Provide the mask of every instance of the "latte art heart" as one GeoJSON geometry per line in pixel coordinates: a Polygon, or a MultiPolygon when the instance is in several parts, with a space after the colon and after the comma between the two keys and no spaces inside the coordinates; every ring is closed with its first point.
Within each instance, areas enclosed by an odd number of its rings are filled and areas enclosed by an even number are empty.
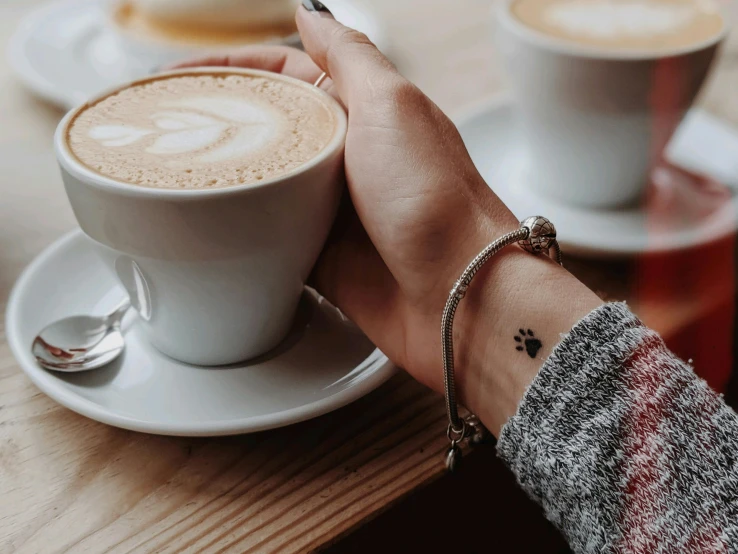
{"type": "Polygon", "coordinates": [[[152,115],[157,127],[169,132],[159,132],[154,143],[146,148],[146,152],[157,154],[176,154],[200,150],[214,144],[228,127],[227,123],[210,118],[190,113],[183,113],[157,113],[152,115]]]}
{"type": "Polygon", "coordinates": [[[70,147],[79,159],[94,170],[119,180],[147,186],[197,188],[242,184],[259,181],[287,172],[314,157],[330,140],[335,128],[333,113],[315,93],[287,82],[259,77],[232,75],[227,76],[194,75],[165,78],[126,89],[103,100],[82,112],[71,125],[68,134],[70,147]]]}
{"type": "Polygon", "coordinates": [[[179,101],[162,103],[162,107],[179,108],[187,111],[165,111],[153,113],[151,118],[155,128],[147,129],[125,126],[98,125],[89,129],[89,137],[100,141],[103,146],[114,147],[128,146],[146,137],[155,136],[154,141],[144,149],[148,153],[165,155],[193,153],[208,149],[207,153],[193,157],[194,162],[219,162],[247,155],[267,145],[280,124],[277,114],[268,113],[264,108],[257,107],[244,100],[201,97],[194,97],[179,101]],[[223,140],[224,135],[230,131],[228,138],[223,140]]]}

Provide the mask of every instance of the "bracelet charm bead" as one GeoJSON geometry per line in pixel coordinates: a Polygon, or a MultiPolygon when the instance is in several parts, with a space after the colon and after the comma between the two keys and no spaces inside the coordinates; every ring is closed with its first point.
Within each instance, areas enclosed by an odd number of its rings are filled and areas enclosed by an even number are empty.
{"type": "Polygon", "coordinates": [[[523,220],[517,230],[506,234],[490,244],[476,256],[464,271],[451,290],[443,312],[441,325],[445,396],[448,419],[447,436],[450,442],[445,458],[446,468],[452,472],[458,470],[463,455],[459,444],[466,439],[474,445],[484,441],[491,435],[477,417],[471,414],[463,418],[459,416],[455,389],[453,343],[453,320],[459,304],[466,294],[473,278],[485,263],[506,246],[516,243],[526,251],[535,254],[545,253],[561,265],[561,252],[556,236],[556,229],[551,221],[541,216],[532,216],[523,220]]]}

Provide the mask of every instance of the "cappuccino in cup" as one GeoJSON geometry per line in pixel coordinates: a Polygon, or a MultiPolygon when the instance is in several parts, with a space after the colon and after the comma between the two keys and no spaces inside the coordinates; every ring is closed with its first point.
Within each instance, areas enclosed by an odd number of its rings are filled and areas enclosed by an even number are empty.
{"type": "Polygon", "coordinates": [[[653,50],[682,48],[707,41],[722,33],[724,23],[720,13],[710,3],[703,0],[515,0],[510,6],[511,13],[522,23],[537,31],[556,38],[584,45],[620,50],[653,50]]]}
{"type": "Polygon", "coordinates": [[[73,154],[82,164],[104,176],[134,185],[173,189],[203,189],[253,184],[289,173],[316,156],[335,134],[336,120],[333,109],[320,95],[306,94],[303,86],[269,77],[250,75],[208,73],[156,78],[141,82],[102,99],[80,111],[72,121],[66,138],[73,154]]]}
{"type": "Polygon", "coordinates": [[[70,112],[61,122],[55,136],[55,147],[65,188],[77,220],[93,248],[125,290],[139,314],[139,322],[152,344],[164,353],[183,362],[206,366],[233,363],[257,356],[276,346],[289,330],[307,278],[320,253],[334,219],[343,187],[343,148],[348,121],[341,105],[321,89],[289,77],[255,70],[220,68],[176,71],[127,84],[70,112]]]}

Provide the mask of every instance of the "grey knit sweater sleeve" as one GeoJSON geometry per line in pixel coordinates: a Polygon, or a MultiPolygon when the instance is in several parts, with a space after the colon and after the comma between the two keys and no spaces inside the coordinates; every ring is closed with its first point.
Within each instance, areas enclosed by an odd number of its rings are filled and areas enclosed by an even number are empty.
{"type": "Polygon", "coordinates": [[[668,351],[660,337],[641,323],[623,304],[605,304],[580,321],[554,350],[525,395],[516,414],[502,429],[497,452],[512,470],[523,489],[543,507],[546,517],[560,529],[575,552],[671,553],[676,552],[738,552],[738,415],[685,364],[668,351]]]}

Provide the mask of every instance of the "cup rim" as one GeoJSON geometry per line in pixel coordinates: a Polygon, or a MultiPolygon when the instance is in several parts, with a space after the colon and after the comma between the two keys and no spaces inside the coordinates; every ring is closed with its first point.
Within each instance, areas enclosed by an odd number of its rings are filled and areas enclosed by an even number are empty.
{"type": "Polygon", "coordinates": [[[510,32],[530,43],[543,49],[556,53],[574,57],[618,61],[641,60],[656,60],[694,53],[706,49],[722,42],[729,33],[730,29],[724,14],[722,14],[722,27],[719,33],[705,40],[684,46],[659,50],[645,50],[637,49],[619,50],[596,46],[585,45],[548,35],[542,32],[527,26],[513,16],[510,7],[517,0],[502,0],[493,8],[497,20],[510,32]]]}
{"type": "Polygon", "coordinates": [[[340,103],[329,94],[309,83],[286,75],[257,69],[225,67],[190,68],[168,71],[119,84],[96,95],[81,105],[69,111],[57,126],[54,138],[54,148],[58,162],[62,168],[73,177],[89,186],[108,192],[114,192],[125,196],[170,199],[194,199],[218,197],[226,195],[255,191],[281,184],[291,180],[297,175],[306,173],[324,162],[344,147],[348,124],[346,113],[340,103]],[[336,128],[330,140],[316,156],[286,173],[255,183],[248,183],[209,189],[154,188],[130,183],[103,175],[87,167],[74,155],[65,139],[70,124],[81,111],[126,88],[147,82],[178,75],[219,74],[223,73],[261,76],[284,81],[300,86],[323,99],[336,117],[336,128]]]}

